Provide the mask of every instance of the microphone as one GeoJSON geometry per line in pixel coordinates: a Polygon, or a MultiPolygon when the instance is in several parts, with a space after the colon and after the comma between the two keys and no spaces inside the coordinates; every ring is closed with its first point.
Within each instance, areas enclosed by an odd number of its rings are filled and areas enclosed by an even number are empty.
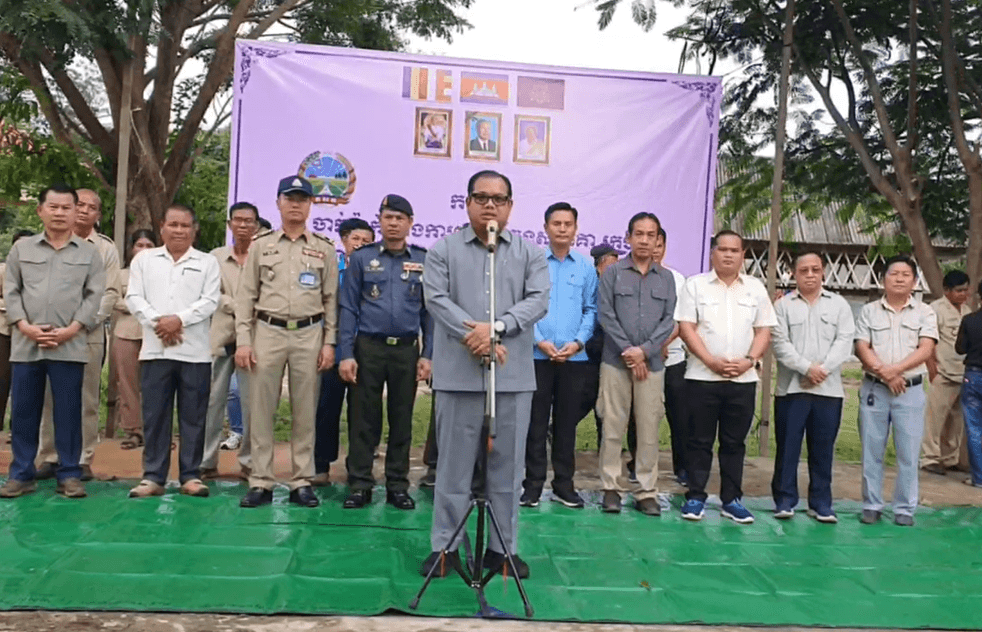
{"type": "Polygon", "coordinates": [[[487,246],[488,252],[495,252],[498,238],[498,222],[495,220],[490,220],[487,225],[488,241],[487,246]]]}

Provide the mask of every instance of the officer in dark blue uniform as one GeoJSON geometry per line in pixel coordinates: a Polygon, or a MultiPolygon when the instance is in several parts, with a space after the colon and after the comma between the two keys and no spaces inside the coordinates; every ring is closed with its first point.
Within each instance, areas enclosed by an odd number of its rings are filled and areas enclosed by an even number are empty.
{"type": "Polygon", "coordinates": [[[379,221],[382,241],[361,247],[349,259],[339,299],[340,306],[338,344],[339,372],[342,379],[353,384],[356,414],[349,416],[349,450],[347,465],[350,493],[344,504],[344,508],[360,508],[370,502],[374,483],[372,468],[375,450],[380,441],[382,429],[382,387],[387,386],[389,436],[385,467],[387,502],[400,509],[413,509],[416,505],[408,493],[409,452],[411,442],[413,405],[418,380],[428,380],[431,370],[433,324],[424,306],[421,281],[426,249],[407,244],[413,216],[411,204],[399,195],[387,195],[380,204],[379,221]],[[423,335],[422,354],[419,343],[420,331],[423,335]]]}

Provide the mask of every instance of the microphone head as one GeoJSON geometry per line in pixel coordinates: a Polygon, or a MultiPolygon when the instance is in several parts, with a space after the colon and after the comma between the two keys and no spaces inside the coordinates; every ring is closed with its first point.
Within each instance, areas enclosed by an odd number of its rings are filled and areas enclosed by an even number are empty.
{"type": "Polygon", "coordinates": [[[490,233],[494,232],[498,232],[498,222],[495,220],[490,220],[487,225],[487,231],[490,233]]]}

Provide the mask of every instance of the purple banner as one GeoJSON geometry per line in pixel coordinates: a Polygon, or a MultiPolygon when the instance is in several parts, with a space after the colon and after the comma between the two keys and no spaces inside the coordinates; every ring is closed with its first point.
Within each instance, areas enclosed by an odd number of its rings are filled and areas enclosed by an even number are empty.
{"type": "Polygon", "coordinates": [[[252,201],[275,227],[280,223],[274,200],[278,179],[296,172],[312,180],[316,194],[310,227],[337,239],[336,227],[346,218],[361,217],[376,226],[378,204],[386,194],[397,193],[409,199],[416,211],[410,240],[425,247],[467,222],[465,204],[467,179],[478,170],[495,169],[512,179],[515,203],[508,228],[539,245],[547,246],[542,214],[549,204],[564,199],[580,211],[576,248],[586,255],[591,247],[605,242],[625,254],[628,218],[641,210],[657,213],[669,236],[666,263],[688,275],[705,269],[711,230],[721,83],[719,78],[575,69],[373,52],[354,49],[237,41],[235,100],[229,202],[252,201]]]}

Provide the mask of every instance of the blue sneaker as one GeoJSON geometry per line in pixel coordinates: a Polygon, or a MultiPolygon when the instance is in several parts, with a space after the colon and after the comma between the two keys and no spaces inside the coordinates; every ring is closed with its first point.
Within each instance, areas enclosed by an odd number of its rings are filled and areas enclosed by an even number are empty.
{"type": "Polygon", "coordinates": [[[795,514],[794,508],[790,506],[790,504],[786,502],[777,503],[776,505],[774,513],[774,519],[785,520],[793,518],[795,514]]]}
{"type": "Polygon", "coordinates": [[[687,520],[696,521],[702,520],[704,516],[704,510],[705,502],[698,500],[692,499],[686,501],[681,510],[682,518],[687,520]]]}
{"type": "Polygon", "coordinates": [[[820,523],[833,524],[838,523],[837,515],[831,507],[826,508],[809,508],[807,514],[820,523]]]}
{"type": "Polygon", "coordinates": [[[721,511],[721,515],[734,521],[740,524],[749,524],[754,522],[754,518],[753,514],[743,506],[739,499],[735,499],[727,504],[722,505],[721,511]]]}

